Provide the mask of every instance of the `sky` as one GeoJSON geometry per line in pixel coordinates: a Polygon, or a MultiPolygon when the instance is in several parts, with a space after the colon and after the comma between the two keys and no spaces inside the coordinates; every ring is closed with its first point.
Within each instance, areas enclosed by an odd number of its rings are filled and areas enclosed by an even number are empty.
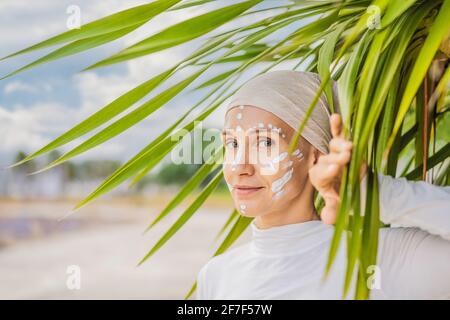
{"type": "MultiPolygon", "coordinates": [[[[4,167],[11,163],[19,150],[29,153],[37,150],[113,100],[148,79],[172,66],[200,46],[205,37],[151,55],[91,71],[81,72],[82,69],[176,23],[209,10],[241,1],[219,0],[206,5],[165,14],[155,18],[137,30],[109,44],[46,64],[0,81],[0,166],[4,167]]],[[[130,7],[149,2],[136,0],[121,1],[111,0],[42,0],[38,1],[18,0],[1,0],[0,5],[0,58],[67,30],[67,22],[72,15],[66,11],[74,5],[80,9],[81,24],[83,24],[130,7]]],[[[76,158],[79,162],[85,159],[112,159],[124,161],[130,158],[175,121],[176,117],[182,114],[208,91],[204,90],[187,94],[181,94],[142,122],[118,136],[76,158]]],[[[55,49],[51,48],[0,61],[0,77],[5,75],[55,49]]],[[[206,121],[204,126],[221,127],[226,103],[206,121]]],[[[189,70],[181,70],[174,78],[141,101],[141,103],[188,75],[189,70]]],[[[224,70],[229,70],[234,65],[228,64],[207,72],[204,77],[195,82],[192,87],[224,70]]],[[[59,149],[63,152],[67,151],[84,141],[85,136],[59,149]]],[[[273,70],[291,68],[295,63],[281,64],[273,70]]],[[[283,30],[272,35],[273,41],[289,30],[283,30]]],[[[220,32],[230,28],[229,23],[216,31],[220,32]]],[[[251,19],[262,18],[268,13],[263,12],[251,19]]],[[[260,65],[248,74],[258,72],[264,66],[260,65]]],[[[239,23],[248,23],[250,18],[242,18],[239,23]]],[[[262,6],[270,5],[271,0],[262,6]]]]}

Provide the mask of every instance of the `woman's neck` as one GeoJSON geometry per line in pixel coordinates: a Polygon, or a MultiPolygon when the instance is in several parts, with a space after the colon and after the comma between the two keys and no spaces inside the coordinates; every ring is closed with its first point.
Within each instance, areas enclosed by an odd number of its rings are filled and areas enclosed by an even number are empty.
{"type": "Polygon", "coordinates": [[[314,205],[314,188],[309,184],[298,197],[291,201],[285,206],[276,211],[260,216],[255,217],[255,223],[258,228],[263,229],[271,228],[271,227],[304,222],[314,220],[320,220],[314,205]]]}

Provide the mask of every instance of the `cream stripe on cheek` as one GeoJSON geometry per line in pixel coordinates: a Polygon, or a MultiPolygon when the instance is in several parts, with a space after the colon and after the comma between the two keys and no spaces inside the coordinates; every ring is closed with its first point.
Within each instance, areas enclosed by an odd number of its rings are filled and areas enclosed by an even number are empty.
{"type": "Polygon", "coordinates": [[[293,168],[291,168],[280,178],[274,181],[272,184],[271,188],[272,192],[276,193],[275,196],[275,197],[279,197],[284,193],[280,193],[285,185],[289,182],[293,175],[293,168]]]}
{"type": "Polygon", "coordinates": [[[272,161],[272,163],[278,163],[282,161],[287,158],[288,154],[288,152],[284,152],[275,157],[272,161]]]}
{"type": "Polygon", "coordinates": [[[277,199],[284,195],[284,190],[280,190],[280,191],[276,193],[273,197],[273,199],[277,199]]]}
{"type": "Polygon", "coordinates": [[[302,152],[298,149],[297,149],[291,154],[294,156],[300,159],[302,159],[304,156],[302,152]]]}
{"type": "MultiPolygon", "coordinates": [[[[290,168],[281,178],[274,181],[272,185],[272,190],[275,194],[272,199],[277,199],[283,196],[285,191],[284,192],[284,187],[289,181],[292,177],[294,168],[292,167],[294,162],[290,159],[285,167],[286,168],[290,168]]],[[[303,156],[299,149],[298,149],[294,151],[293,155],[302,160],[303,156]]]]}
{"type": "MultiPolygon", "coordinates": [[[[279,163],[286,159],[288,156],[288,152],[284,152],[274,157],[272,160],[267,163],[262,163],[261,166],[264,169],[268,169],[272,172],[275,173],[277,170],[274,165],[275,164],[279,163]]],[[[291,167],[293,163],[292,161],[289,161],[286,167],[285,168],[291,167]]]]}

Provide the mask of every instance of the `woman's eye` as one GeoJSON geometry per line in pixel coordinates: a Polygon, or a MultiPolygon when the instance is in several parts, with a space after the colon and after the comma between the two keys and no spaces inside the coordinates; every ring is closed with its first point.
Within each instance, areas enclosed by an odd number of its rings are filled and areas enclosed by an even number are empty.
{"type": "Polygon", "coordinates": [[[235,140],[227,140],[225,144],[227,148],[236,148],[237,146],[237,141],[235,140]]]}
{"type": "Polygon", "coordinates": [[[258,142],[258,146],[260,147],[267,148],[272,146],[272,140],[269,138],[260,138],[258,142]]]}

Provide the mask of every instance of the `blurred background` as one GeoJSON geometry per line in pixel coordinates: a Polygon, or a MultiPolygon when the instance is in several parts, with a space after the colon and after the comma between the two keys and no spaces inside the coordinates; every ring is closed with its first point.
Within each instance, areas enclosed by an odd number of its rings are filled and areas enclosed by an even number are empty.
{"type": "MultiPolygon", "coordinates": [[[[129,189],[125,183],[106,196],[73,213],[71,209],[92,191],[111,173],[167,128],[176,115],[182,114],[193,105],[194,97],[204,95],[204,91],[198,90],[177,97],[150,117],[107,143],[48,171],[30,175],[75,146],[79,141],[71,143],[55,152],[11,169],[7,167],[43,146],[88,116],[135,86],[168,68],[194,50],[201,43],[202,38],[160,53],[93,71],[79,72],[85,67],[170,25],[213,8],[216,4],[210,4],[169,15],[163,14],[127,36],[107,45],[44,65],[0,81],[0,299],[129,299],[183,299],[193,283],[199,270],[211,256],[219,243],[213,241],[233,209],[226,185],[222,183],[201,209],[163,248],[140,267],[135,266],[167,230],[197,194],[192,195],[166,219],[143,236],[143,231],[200,165],[176,165],[167,159],[138,184],[129,189]],[[79,276],[79,287],[70,285],[74,276],[79,276]]],[[[79,9],[82,24],[147,1],[79,0],[75,1],[57,0],[28,1],[24,0],[1,0],[0,5],[0,57],[5,56],[67,30],[67,21],[73,12],[73,6],[79,9]]],[[[50,51],[49,49],[0,62],[1,77],[50,51]]],[[[203,126],[204,130],[222,127],[223,108],[216,111],[203,126]]],[[[248,241],[248,231],[237,244],[248,241]]],[[[283,69],[287,66],[282,63],[276,68],[283,69]]],[[[218,33],[230,26],[217,29],[218,33]]],[[[199,82],[212,75],[206,74],[199,82]]]]}

